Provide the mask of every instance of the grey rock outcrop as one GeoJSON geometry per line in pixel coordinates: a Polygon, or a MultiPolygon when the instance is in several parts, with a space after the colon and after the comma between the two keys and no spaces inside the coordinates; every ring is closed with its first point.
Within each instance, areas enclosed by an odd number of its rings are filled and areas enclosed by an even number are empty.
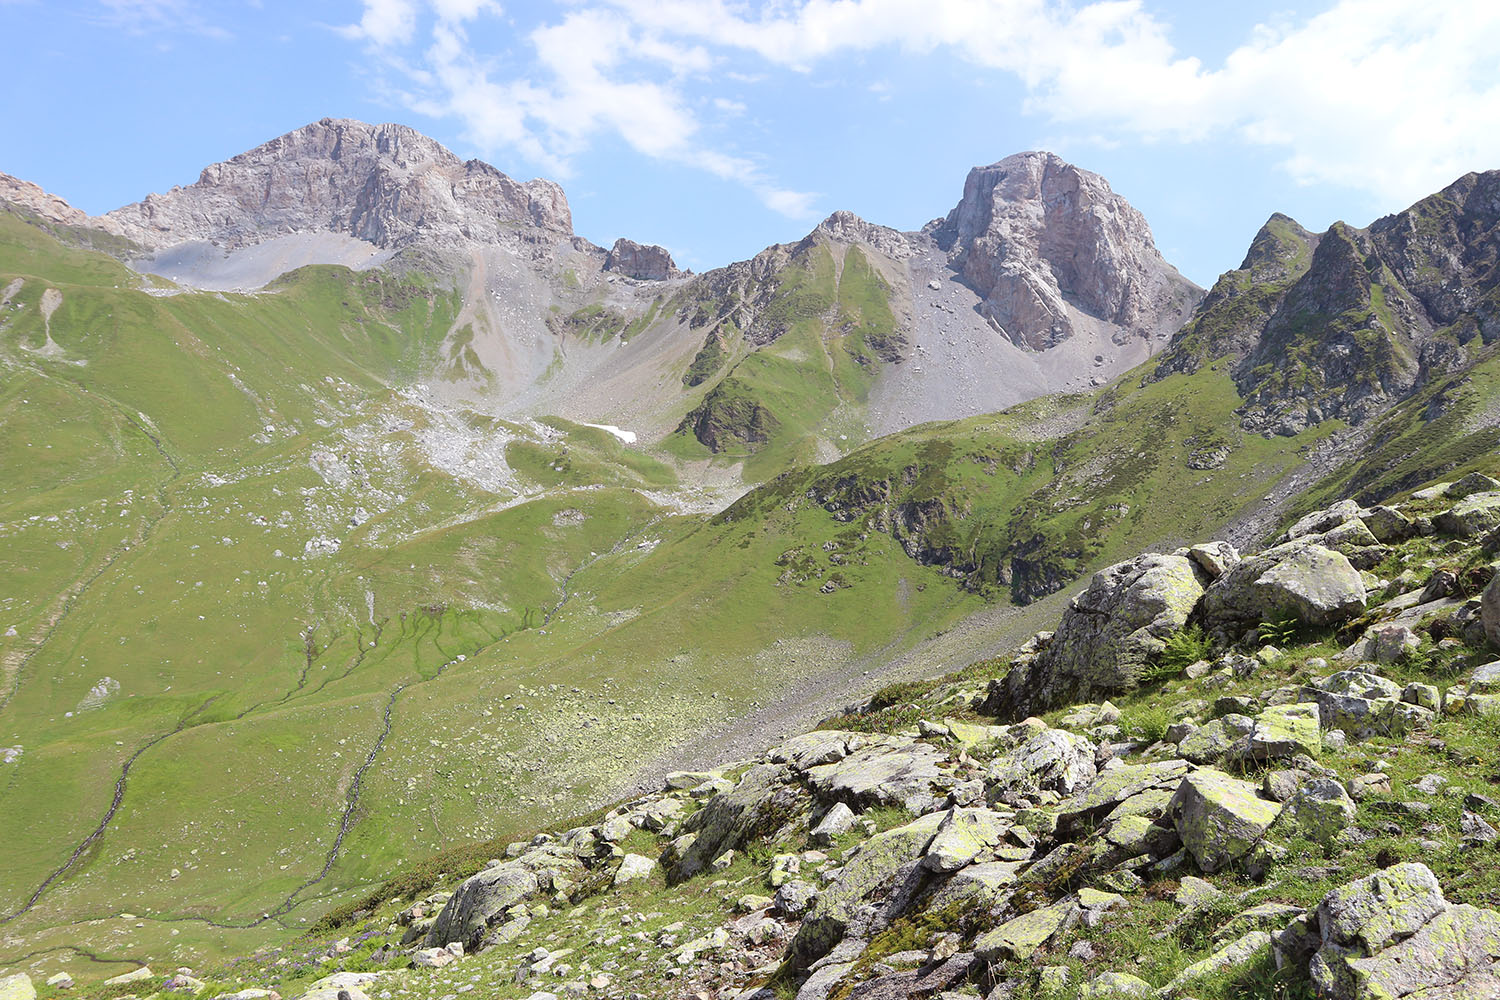
{"type": "Polygon", "coordinates": [[[515,227],[534,227],[562,235],[571,235],[571,216],[563,189],[546,179],[518,182],[480,160],[464,161],[432,139],[406,126],[324,118],[204,170],[197,182],[110,212],[103,218],[146,248],[160,248],[200,239],[232,249],[293,232],[333,231],[384,247],[399,247],[417,238],[494,243],[515,227]]]}
{"type": "Polygon", "coordinates": [[[665,248],[655,245],[642,245],[624,237],[616,240],[606,258],[604,269],[640,280],[664,280],[680,276],[681,272],[676,267],[671,255],[665,248]]]}
{"type": "Polygon", "coordinates": [[[1364,611],[1367,595],[1362,577],[1343,554],[1299,538],[1243,559],[1206,589],[1202,602],[1202,614],[1206,627],[1234,640],[1259,623],[1290,615],[1306,625],[1330,625],[1364,611]]]}
{"type": "Polygon", "coordinates": [[[1133,689],[1140,671],[1164,646],[1166,637],[1184,626],[1205,589],[1194,562],[1184,556],[1148,554],[1105,568],[1094,575],[1087,589],[1072,600],[1051,640],[1028,662],[1021,662],[991,688],[983,708],[986,713],[1006,718],[1019,718],[1046,710],[1055,705],[1133,689]]]}
{"type": "Polygon", "coordinates": [[[1171,267],[1156,249],[1146,219],[1098,175],[1072,165],[1048,152],[1025,152],[969,172],[961,201],[944,220],[927,227],[968,283],[984,296],[983,311],[1017,345],[1043,351],[1073,336],[1083,314],[1117,327],[1116,339],[1166,337],[1177,330],[1199,298],[1202,291],[1171,267]]]}

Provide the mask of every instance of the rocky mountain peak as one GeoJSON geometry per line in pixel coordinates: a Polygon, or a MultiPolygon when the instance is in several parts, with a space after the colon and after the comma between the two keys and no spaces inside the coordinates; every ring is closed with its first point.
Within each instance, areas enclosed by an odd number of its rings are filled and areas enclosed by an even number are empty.
{"type": "Polygon", "coordinates": [[[153,249],[201,239],[232,249],[290,233],[333,231],[384,247],[399,247],[417,239],[497,241],[504,232],[522,226],[571,235],[571,216],[563,189],[546,179],[518,182],[481,160],[463,161],[439,143],[406,126],[324,118],[204,170],[197,182],[113,211],[106,216],[140,244],[153,249]]]}
{"type": "Polygon", "coordinates": [[[626,238],[619,238],[607,255],[604,268],[639,280],[663,280],[678,277],[683,273],[676,267],[670,254],[665,248],[655,245],[642,245],[626,238]]]}
{"type": "Polygon", "coordinates": [[[872,223],[847,210],[840,210],[832,213],[817,226],[812,235],[821,234],[838,243],[866,243],[895,259],[904,259],[910,256],[913,250],[909,239],[899,231],[872,223]]]}
{"type": "Polygon", "coordinates": [[[1202,292],[1167,263],[1157,250],[1145,218],[1098,175],[1079,168],[1048,152],[1023,152],[969,172],[961,202],[946,217],[927,228],[963,276],[984,298],[985,314],[1016,342],[1033,349],[1047,349],[1074,335],[1081,313],[1119,328],[1118,337],[1160,338],[1178,329],[1202,292]]]}

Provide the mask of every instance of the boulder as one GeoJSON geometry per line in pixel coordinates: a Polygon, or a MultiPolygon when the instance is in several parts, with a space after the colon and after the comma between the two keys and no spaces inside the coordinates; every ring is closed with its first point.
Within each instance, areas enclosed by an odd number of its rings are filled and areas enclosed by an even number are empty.
{"type": "Polygon", "coordinates": [[[1290,757],[1300,753],[1314,758],[1322,752],[1319,707],[1314,701],[1270,706],[1256,717],[1248,742],[1249,757],[1260,761],[1290,757]]]}
{"type": "Polygon", "coordinates": [[[820,797],[859,806],[882,805],[900,805],[916,815],[930,810],[939,798],[936,782],[943,776],[939,765],[947,761],[947,754],[930,744],[915,742],[897,746],[881,745],[867,747],[838,762],[812,767],[806,772],[809,784],[820,797]]]}
{"type": "Polygon", "coordinates": [[[964,902],[977,907],[987,906],[997,899],[1002,890],[1016,883],[1018,872],[1026,862],[1010,861],[996,861],[970,865],[953,873],[934,896],[930,908],[936,910],[954,903],[964,902]]]}
{"type": "Polygon", "coordinates": [[[17,973],[0,978],[0,1000],[35,1000],[37,994],[33,983],[29,975],[25,973],[17,973]]]}
{"type": "Polygon", "coordinates": [[[844,802],[836,802],[825,814],[811,832],[811,838],[815,843],[825,846],[831,845],[835,839],[851,830],[856,820],[856,814],[844,802]]]}
{"type": "Polygon", "coordinates": [[[816,730],[792,738],[771,750],[767,756],[771,762],[790,764],[795,770],[802,772],[812,767],[841,760],[867,741],[863,734],[833,730],[816,730]]]}
{"type": "Polygon", "coordinates": [[[478,946],[491,925],[502,922],[510,908],[535,896],[543,888],[541,878],[518,860],[488,868],[465,880],[445,904],[427,934],[426,942],[429,947],[443,947],[450,942],[459,942],[471,950],[478,946]]]}
{"type": "Polygon", "coordinates": [[[1439,531],[1461,537],[1472,537],[1500,527],[1500,491],[1490,490],[1471,494],[1458,501],[1449,509],[1435,516],[1432,521],[1439,531]]]}
{"type": "Polygon", "coordinates": [[[446,948],[436,947],[417,950],[412,956],[412,965],[416,968],[438,969],[452,963],[457,957],[454,953],[446,948]]]}
{"type": "Polygon", "coordinates": [[[1188,762],[1181,760],[1167,760],[1137,765],[1124,765],[1112,760],[1116,766],[1104,768],[1095,780],[1071,798],[1057,805],[1054,812],[1057,828],[1063,831],[1069,830],[1080,822],[1111,811],[1123,803],[1146,792],[1161,789],[1175,789],[1190,769],[1188,762]]]}
{"type": "Polygon", "coordinates": [[[797,955],[805,960],[821,957],[840,939],[860,906],[873,898],[910,891],[907,881],[920,882],[925,871],[919,863],[939,828],[947,817],[946,813],[933,813],[919,818],[911,823],[876,834],[862,844],[844,866],[836,881],[822,892],[799,928],[793,947],[797,955]]]}
{"type": "Polygon", "coordinates": [[[149,966],[142,966],[130,971],[105,980],[103,985],[110,986],[133,983],[154,978],[154,974],[149,966]]]}
{"type": "Polygon", "coordinates": [[[1192,546],[1188,552],[1188,557],[1202,569],[1210,581],[1218,579],[1231,569],[1239,562],[1241,556],[1234,546],[1225,541],[1215,541],[1192,546]]]}
{"type": "Polygon", "coordinates": [[[1354,996],[1364,1000],[1393,1000],[1414,995],[1425,997],[1492,997],[1500,995],[1500,971],[1496,968],[1500,953],[1500,914],[1465,904],[1451,906],[1427,922],[1412,936],[1371,956],[1346,962],[1355,988],[1354,996]]]}
{"type": "Polygon", "coordinates": [[[1291,616],[1308,625],[1331,625],[1365,611],[1367,595],[1362,577],[1343,554],[1300,538],[1245,558],[1205,590],[1200,610],[1206,627],[1228,639],[1236,639],[1263,622],[1291,616]]]}
{"type": "Polygon", "coordinates": [[[612,885],[617,888],[631,883],[648,879],[657,867],[657,860],[648,857],[627,852],[615,873],[612,885]]]}
{"type": "Polygon", "coordinates": [[[1497,573],[1489,582],[1482,593],[1480,615],[1484,633],[1491,646],[1500,648],[1500,573],[1497,573]]]}
{"type": "Polygon", "coordinates": [[[1237,744],[1248,738],[1255,728],[1255,721],[1245,716],[1232,713],[1211,721],[1187,734],[1177,745],[1178,757],[1196,764],[1211,764],[1223,760],[1237,744]]]}
{"type": "Polygon", "coordinates": [[[685,832],[696,834],[696,838],[683,850],[670,872],[671,880],[675,882],[688,878],[707,868],[712,861],[730,850],[742,847],[749,840],[774,834],[799,812],[799,792],[794,783],[792,768],[784,764],[761,764],[751,768],[732,789],[709,799],[702,809],[688,818],[683,825],[685,832]]]}
{"type": "Polygon", "coordinates": [[[1080,1000],[1125,1000],[1125,998],[1143,998],[1152,996],[1156,991],[1145,981],[1130,974],[1111,971],[1106,971],[1098,975],[1080,988],[1077,995],[1080,1000]]]}
{"type": "Polygon", "coordinates": [[[1361,948],[1367,953],[1376,952],[1390,943],[1413,934],[1447,906],[1435,876],[1424,864],[1408,862],[1389,867],[1332,891],[1318,906],[1318,923],[1323,943],[1361,948]]]}
{"type": "Polygon", "coordinates": [[[1087,700],[1089,696],[1127,691],[1135,687],[1139,672],[1164,648],[1165,639],[1185,625],[1204,589],[1193,561],[1183,556],[1146,554],[1096,572],[1087,588],[1071,601],[1054,636],[1031,660],[1019,659],[1008,674],[992,685],[983,707],[987,714],[1014,719],[1036,714],[1056,705],[1087,700]]]}
{"type": "Polygon", "coordinates": [[[1077,905],[1069,899],[1049,906],[1022,914],[979,936],[974,943],[975,954],[981,961],[996,962],[1006,959],[1027,959],[1039,948],[1056,935],[1071,926],[1078,913],[1077,905]]]}
{"type": "Polygon", "coordinates": [[[1248,854],[1256,845],[1281,811],[1281,805],[1258,798],[1254,785],[1211,769],[1201,769],[1186,776],[1177,789],[1169,809],[1184,846],[1204,872],[1211,873],[1248,854]]]}
{"type": "Polygon", "coordinates": [[[1339,833],[1353,822],[1357,812],[1357,806],[1341,783],[1331,778],[1315,778],[1300,786],[1286,803],[1276,825],[1277,831],[1295,831],[1323,844],[1332,844],[1339,833]]]}
{"type": "Polygon", "coordinates": [[[936,872],[953,872],[970,864],[977,859],[982,860],[999,845],[1011,825],[1007,820],[991,810],[980,808],[954,808],[945,813],[936,833],[927,848],[922,864],[929,870],[936,872]]]}
{"type": "Polygon", "coordinates": [[[991,761],[986,770],[987,798],[1014,805],[1033,802],[1041,791],[1050,791],[1066,798],[1098,776],[1095,761],[1097,747],[1088,739],[1061,729],[1048,729],[1039,733],[1018,748],[991,761]]]}
{"type": "Polygon", "coordinates": [[[1416,526],[1410,518],[1395,508],[1387,506],[1377,506],[1368,510],[1363,517],[1363,521],[1371,533],[1380,543],[1389,544],[1405,540],[1416,534],[1416,526]]]}
{"type": "Polygon", "coordinates": [[[965,982],[975,957],[969,953],[959,953],[939,962],[925,964],[916,969],[891,973],[858,984],[848,995],[848,1000],[905,1000],[909,998],[933,996],[965,982]]]}
{"type": "Polygon", "coordinates": [[[806,913],[818,896],[817,890],[808,882],[799,879],[795,879],[785,883],[777,888],[772,904],[777,911],[795,920],[806,913]]]}
{"type": "Polygon", "coordinates": [[[1299,519],[1284,535],[1284,539],[1290,541],[1309,535],[1320,534],[1354,519],[1359,518],[1365,513],[1354,500],[1344,499],[1328,508],[1310,513],[1299,519]]]}

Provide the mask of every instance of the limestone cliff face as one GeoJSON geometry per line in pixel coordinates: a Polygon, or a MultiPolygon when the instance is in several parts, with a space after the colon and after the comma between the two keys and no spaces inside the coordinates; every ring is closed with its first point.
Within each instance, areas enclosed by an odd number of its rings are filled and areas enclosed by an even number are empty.
{"type": "Polygon", "coordinates": [[[1103,177],[1069,164],[1049,152],[1027,152],[969,171],[962,199],[944,220],[930,224],[927,230],[950,255],[955,267],[984,298],[983,310],[1016,344],[1035,350],[1049,349],[1074,335],[1080,311],[1118,328],[1115,339],[1150,338],[1174,332],[1187,317],[1202,292],[1159,255],[1144,217],[1111,189],[1103,177]]]}
{"type": "Polygon", "coordinates": [[[348,235],[384,247],[398,247],[416,240],[498,242],[507,229],[534,227],[564,235],[571,233],[571,216],[563,189],[546,179],[520,183],[479,160],[462,161],[439,143],[405,126],[325,118],[204,170],[197,182],[116,210],[104,217],[141,245],[153,249],[194,240],[206,240],[231,249],[289,233],[327,231],[348,235]]]}

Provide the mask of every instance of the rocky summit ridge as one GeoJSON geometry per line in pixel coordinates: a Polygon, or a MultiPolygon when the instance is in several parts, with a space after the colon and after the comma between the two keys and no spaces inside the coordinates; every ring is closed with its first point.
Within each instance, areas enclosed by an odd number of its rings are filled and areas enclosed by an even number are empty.
{"type": "Polygon", "coordinates": [[[232,249],[286,233],[329,230],[385,247],[399,246],[419,237],[497,242],[506,229],[520,225],[571,236],[573,221],[562,187],[546,179],[518,182],[481,160],[462,160],[434,140],[406,126],[324,118],[203,170],[197,182],[110,212],[104,218],[145,248],[156,249],[190,240],[204,240],[232,249]]]}

